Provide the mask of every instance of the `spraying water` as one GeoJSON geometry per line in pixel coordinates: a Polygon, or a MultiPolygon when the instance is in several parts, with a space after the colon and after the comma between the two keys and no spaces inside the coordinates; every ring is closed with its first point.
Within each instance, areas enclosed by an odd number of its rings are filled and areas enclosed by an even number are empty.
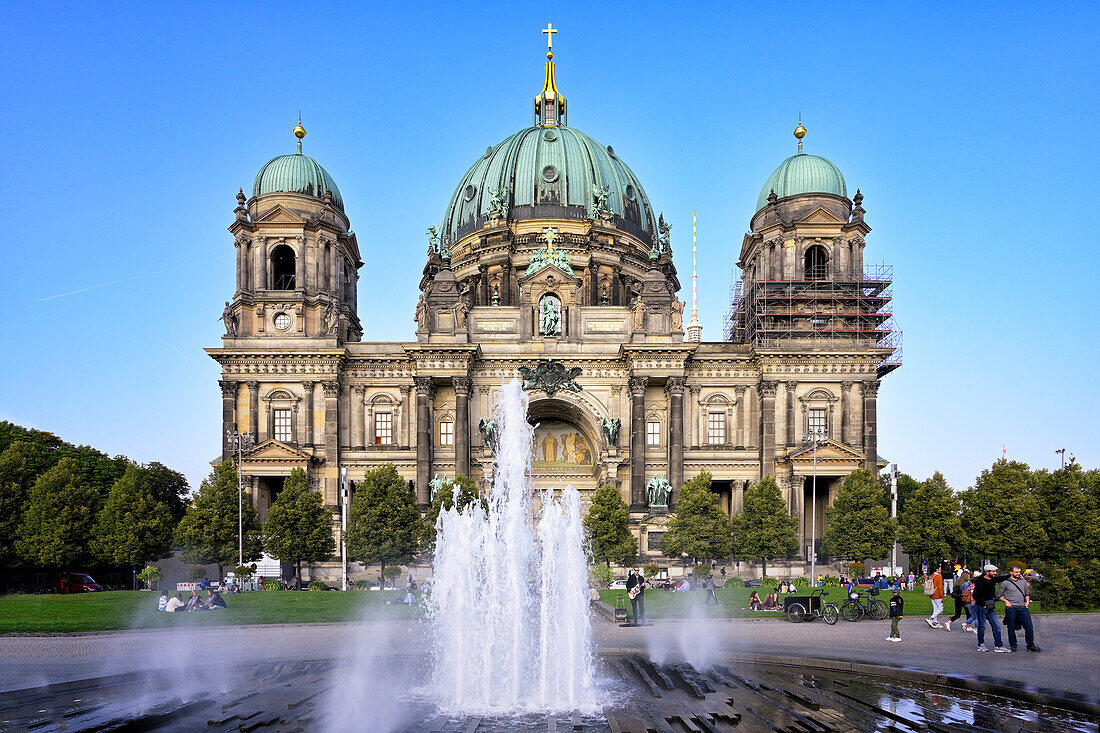
{"type": "Polygon", "coordinates": [[[463,510],[454,509],[440,512],[429,613],[435,636],[435,690],[449,709],[471,711],[594,710],[592,635],[588,607],[587,569],[578,492],[570,485],[555,499],[553,489],[537,494],[529,482],[534,428],[527,421],[528,397],[515,379],[499,389],[495,418],[497,423],[496,459],[487,512],[476,503],[463,510]]]}

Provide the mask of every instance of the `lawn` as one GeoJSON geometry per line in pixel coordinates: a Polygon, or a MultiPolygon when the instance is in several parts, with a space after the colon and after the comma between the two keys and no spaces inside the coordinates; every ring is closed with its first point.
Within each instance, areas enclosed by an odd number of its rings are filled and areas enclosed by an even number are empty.
{"type": "MultiPolygon", "coordinates": [[[[759,612],[746,610],[748,598],[753,590],[758,592],[762,601],[770,589],[765,588],[749,589],[750,588],[719,588],[716,592],[723,606],[703,605],[706,595],[704,590],[694,590],[686,592],[674,592],[662,590],[648,590],[645,594],[646,614],[650,619],[673,618],[685,618],[693,615],[728,618],[786,618],[781,612],[759,612]]],[[[919,590],[902,592],[906,616],[928,616],[931,612],[931,600],[919,590]]],[[[613,606],[631,607],[625,590],[600,590],[601,599],[613,606]]],[[[827,601],[841,605],[844,600],[844,593],[841,588],[825,588],[829,593],[827,601]]],[[[941,623],[953,614],[953,599],[947,598],[944,605],[945,613],[940,616],[941,623]]],[[[1029,608],[1033,614],[1043,613],[1038,601],[1032,601],[1029,608]]],[[[877,597],[886,602],[892,594],[888,591],[884,591],[877,597]]],[[[810,589],[804,589],[790,595],[804,595],[810,589]]],[[[998,604],[998,616],[1003,616],[1003,608],[998,604]]],[[[785,596],[781,594],[778,599],[781,607],[785,596]]]]}
{"type": "Polygon", "coordinates": [[[0,633],[40,633],[228,625],[331,622],[355,621],[370,618],[403,620],[422,617],[422,608],[399,605],[384,605],[383,600],[403,599],[405,591],[326,592],[318,591],[257,591],[224,596],[228,606],[226,610],[168,614],[155,611],[159,593],[138,591],[116,591],[67,595],[12,595],[0,597],[0,633]]]}

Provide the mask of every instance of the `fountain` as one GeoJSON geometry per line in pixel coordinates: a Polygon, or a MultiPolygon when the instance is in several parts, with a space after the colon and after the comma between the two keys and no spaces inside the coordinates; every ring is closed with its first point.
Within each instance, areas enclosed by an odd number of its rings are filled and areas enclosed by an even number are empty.
{"type": "Polygon", "coordinates": [[[586,561],[579,494],[569,485],[556,497],[553,490],[534,492],[530,481],[533,429],[527,420],[528,397],[515,379],[499,389],[495,416],[498,427],[496,458],[487,511],[479,504],[441,512],[437,524],[437,542],[429,612],[435,641],[435,687],[447,707],[468,712],[594,710],[597,702],[593,682],[593,658],[586,561]]]}

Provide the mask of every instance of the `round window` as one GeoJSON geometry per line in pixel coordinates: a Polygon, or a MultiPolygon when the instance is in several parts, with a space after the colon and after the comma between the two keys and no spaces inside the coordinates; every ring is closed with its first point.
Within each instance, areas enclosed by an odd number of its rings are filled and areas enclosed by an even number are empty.
{"type": "Polygon", "coordinates": [[[274,315],[273,322],[275,327],[280,330],[284,330],[288,329],[291,323],[291,319],[288,313],[284,312],[280,312],[274,315]]]}
{"type": "Polygon", "coordinates": [[[556,140],[558,136],[556,132],[551,129],[547,129],[543,134],[544,140],[548,142],[552,142],[556,140]]]}
{"type": "Polygon", "coordinates": [[[543,170],[542,175],[543,179],[548,182],[554,182],[558,177],[558,172],[555,166],[551,165],[547,165],[543,170]]]}
{"type": "Polygon", "coordinates": [[[627,185],[625,191],[626,195],[629,200],[634,200],[635,196],[635,191],[632,185],[627,185]]]}
{"type": "Polygon", "coordinates": [[[610,157],[615,157],[615,154],[612,146],[608,145],[606,148],[607,152],[610,157]]]}
{"type": "Polygon", "coordinates": [[[476,187],[472,185],[468,185],[465,190],[465,200],[469,201],[473,199],[477,191],[476,187]]]}

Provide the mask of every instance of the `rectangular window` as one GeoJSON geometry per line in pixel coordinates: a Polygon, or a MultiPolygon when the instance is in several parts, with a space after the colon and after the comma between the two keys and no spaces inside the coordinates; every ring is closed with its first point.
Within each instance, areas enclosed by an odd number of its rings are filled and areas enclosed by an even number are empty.
{"type": "Polygon", "coordinates": [[[827,420],[827,413],[826,409],[810,409],[808,417],[808,432],[813,436],[824,438],[828,437],[827,420]]]}
{"type": "Polygon", "coordinates": [[[291,410],[287,409],[273,409],[274,429],[274,439],[283,442],[289,442],[292,440],[291,421],[291,410]]]}
{"type": "Polygon", "coordinates": [[[664,538],[664,532],[648,532],[647,537],[647,550],[651,552],[661,552],[664,538]]]}
{"type": "Polygon", "coordinates": [[[726,416],[724,412],[710,412],[708,415],[708,443],[713,444],[726,444],[726,416]]]}
{"type": "Polygon", "coordinates": [[[451,421],[442,421],[440,424],[440,446],[450,446],[454,444],[454,423],[451,421]]]}
{"type": "Polygon", "coordinates": [[[661,443],[660,437],[661,425],[659,422],[649,421],[646,425],[646,444],[652,446],[660,445],[661,443]]]}
{"type": "Polygon", "coordinates": [[[380,445],[390,445],[393,443],[392,420],[392,413],[388,412],[375,413],[375,444],[380,445]]]}

